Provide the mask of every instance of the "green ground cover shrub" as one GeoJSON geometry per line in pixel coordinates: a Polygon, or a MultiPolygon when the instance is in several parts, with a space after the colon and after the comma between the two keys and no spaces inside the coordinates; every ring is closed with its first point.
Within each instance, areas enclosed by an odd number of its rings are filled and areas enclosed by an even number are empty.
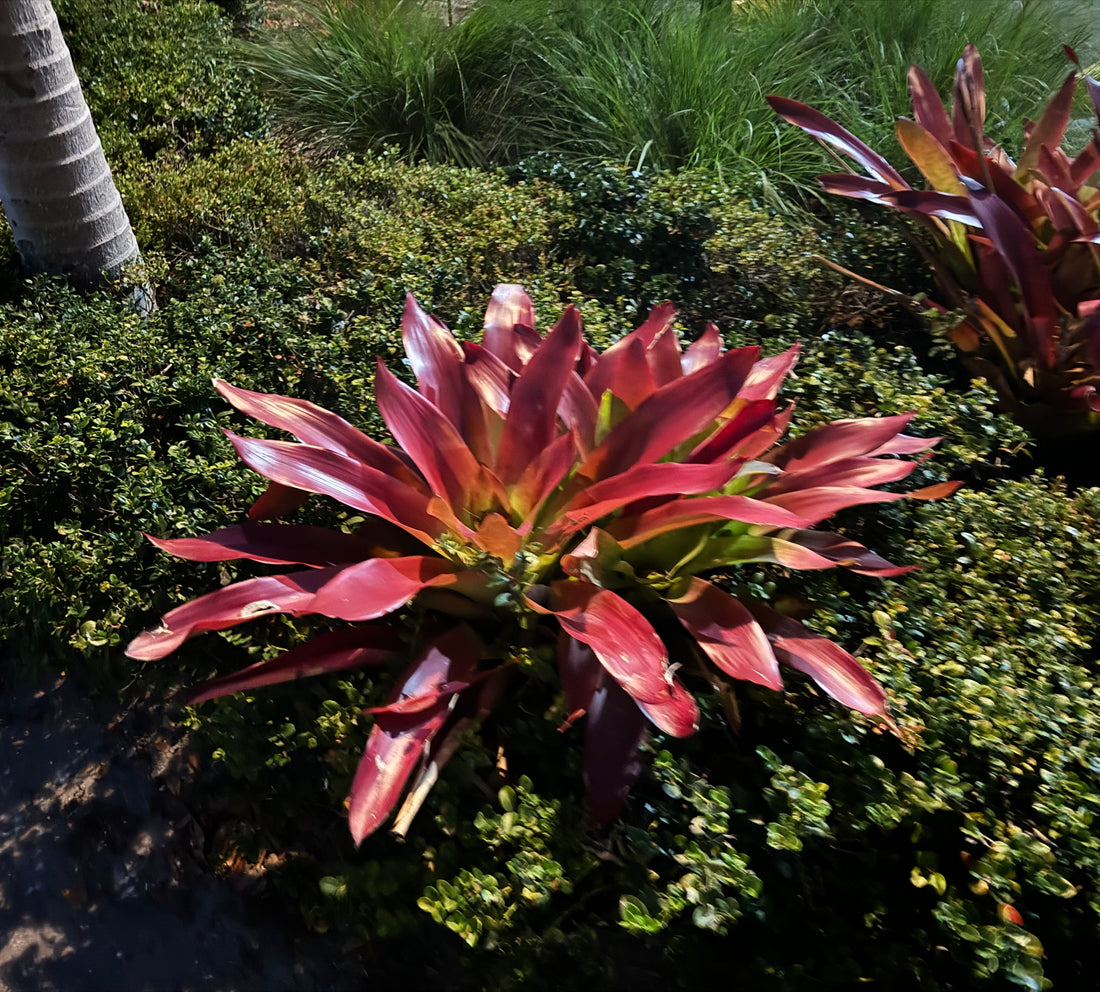
{"type": "Polygon", "coordinates": [[[199,156],[231,140],[263,134],[267,128],[267,112],[246,75],[230,56],[230,27],[217,6],[207,0],[57,0],[55,7],[107,157],[116,176],[142,160],[154,158],[161,150],[199,156]]]}

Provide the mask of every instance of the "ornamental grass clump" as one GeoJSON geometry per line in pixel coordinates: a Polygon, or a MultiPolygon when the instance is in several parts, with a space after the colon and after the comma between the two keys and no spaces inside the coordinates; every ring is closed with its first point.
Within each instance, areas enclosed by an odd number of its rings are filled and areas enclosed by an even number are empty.
{"type": "MultiPolygon", "coordinates": [[[[1077,74],[1071,71],[1036,123],[1025,121],[1023,150],[1016,162],[985,133],[986,97],[983,67],[976,47],[968,45],[958,63],[950,115],[926,74],[916,65],[908,70],[915,120],[897,119],[897,139],[930,188],[914,189],[887,161],[839,124],[807,105],[775,95],[767,99],[777,114],[855,162],[864,172],[819,176],[826,191],[899,209],[931,235],[929,259],[943,299],[931,305],[948,327],[949,336],[974,371],[988,378],[1019,423],[1040,435],[1057,436],[1100,427],[1100,179],[1100,135],[1095,134],[1076,156],[1061,148],[1072,118],[1077,74]]],[[[1086,75],[1088,94],[1100,120],[1100,83],[1086,75]]],[[[1078,56],[1067,46],[1066,53],[1075,64],[1078,56]]]]}
{"type": "MultiPolygon", "coordinates": [[[[724,350],[716,326],[681,350],[671,304],[659,305],[642,325],[601,354],[584,342],[579,311],[570,306],[545,338],[536,333],[532,303],[520,286],[501,285],[492,294],[481,343],[459,342],[409,296],[403,320],[404,348],[418,384],[414,390],[378,362],[374,394],[396,446],[372,440],[334,414],[303,400],[247,391],[216,380],[215,387],[237,410],[296,437],[296,442],[229,436],[242,461],[271,481],[245,522],[199,538],[152,541],[163,550],[198,562],[244,559],[305,569],[235,582],[173,610],[128,647],[131,658],[163,658],[193,635],[276,614],[317,614],[352,624],[198,688],[191,703],[313,674],[407,662],[387,702],[368,711],[375,721],[351,790],[348,819],[358,843],[385,821],[416,774],[393,828],[403,832],[466,729],[489,714],[520,676],[540,674],[555,659],[569,725],[584,717],[584,775],[593,820],[600,825],[615,818],[640,767],[637,753],[650,724],[671,737],[691,735],[700,713],[686,682],[727,691],[741,678],[779,690],[781,664],[805,673],[838,702],[889,724],[885,692],[853,656],[760,600],[736,597],[702,576],[758,561],[807,570],[841,567],[866,575],[893,576],[907,572],[843,535],[812,529],[844,507],[905,498],[873,487],[905,479],[917,463],[901,457],[928,451],[937,441],[902,434],[912,415],[837,421],[780,445],[793,410],[777,403],[779,387],[797,360],[798,347],[762,360],[757,347],[724,350]],[[354,534],[283,522],[311,494],[328,495],[368,516],[354,534]],[[404,608],[416,610],[416,623],[399,622],[404,608]]],[[[907,495],[925,499],[954,492],[950,482],[907,495]]]]}

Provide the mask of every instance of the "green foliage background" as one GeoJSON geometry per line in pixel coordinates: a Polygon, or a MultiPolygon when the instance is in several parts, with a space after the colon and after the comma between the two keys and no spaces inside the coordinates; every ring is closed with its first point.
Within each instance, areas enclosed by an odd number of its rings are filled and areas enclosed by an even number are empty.
{"type": "MultiPolygon", "coordinates": [[[[598,834],[585,824],[576,732],[557,733],[564,714],[551,686],[534,683],[474,735],[447,770],[404,844],[384,835],[353,851],[341,806],[386,675],[353,674],[235,696],[184,713],[205,758],[190,791],[215,867],[284,853],[267,884],[311,928],[335,927],[382,972],[447,988],[580,987],[695,988],[718,980],[760,990],[845,989],[860,981],[891,989],[1085,988],[1095,973],[1100,904],[1098,652],[1100,492],[1074,491],[1036,471],[1029,438],[997,412],[990,388],[965,376],[930,344],[912,318],[849,286],[809,258],[817,252],[919,292],[920,258],[898,234],[853,212],[782,217],[707,171],[661,174],[535,155],[504,173],[402,163],[396,155],[315,157],[268,137],[267,109],[231,53],[232,31],[256,22],[253,6],[178,0],[59,0],[58,6],[121,190],[158,286],[159,309],[144,323],[117,289],[82,298],[54,281],[22,282],[6,244],[0,310],[0,632],[28,664],[65,664],[106,702],[130,707],[306,638],[308,625],[280,619],[197,640],[168,661],[136,672],[121,648],[164,610],[237,575],[236,568],[169,561],[140,537],[193,535],[238,521],[260,485],[234,458],[220,428],[246,429],[211,390],[210,377],[315,400],[380,436],[370,388],[374,355],[400,368],[399,313],[408,289],[461,334],[473,335],[493,284],[523,281],[547,323],[569,301],[581,301],[590,340],[605,346],[663,298],[679,300],[688,337],[715,319],[731,345],[758,343],[771,354],[800,339],[805,353],[786,395],[797,400],[796,431],[836,418],[916,410],[915,431],[945,439],[911,484],[963,477],[969,485],[952,501],[851,510],[838,525],[895,560],[924,566],[900,580],[748,569],[727,579],[757,592],[810,599],[820,607],[810,624],[857,652],[888,688],[906,737],[899,742],[829,703],[796,676],[783,695],[745,687],[735,733],[716,699],[703,698],[704,729],[689,741],[651,740],[652,759],[621,822],[598,834]]],[[[315,506],[313,520],[350,528],[356,521],[334,506],[315,506]]]]}

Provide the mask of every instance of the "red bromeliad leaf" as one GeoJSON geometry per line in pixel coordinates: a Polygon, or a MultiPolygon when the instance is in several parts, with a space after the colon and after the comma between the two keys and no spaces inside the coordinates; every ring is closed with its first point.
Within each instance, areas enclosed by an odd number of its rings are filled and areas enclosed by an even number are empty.
{"type": "Polygon", "coordinates": [[[774,400],[783,381],[797,363],[800,352],[800,345],[796,343],[784,353],[758,361],[759,349],[754,347],[751,352],[755,355],[752,369],[746,378],[738,395],[739,399],[748,402],[763,400],[774,400]]]}
{"type": "Polygon", "coordinates": [[[747,680],[778,690],[783,687],[776,659],[767,638],[746,607],[735,598],[708,582],[696,577],[690,580],[687,591],[683,596],[668,601],[677,618],[703,651],[718,668],[735,678],[747,680]]]}
{"type": "Polygon", "coordinates": [[[579,496],[592,503],[577,507],[575,499],[564,512],[563,517],[547,530],[557,541],[576,530],[587,526],[628,504],[649,497],[675,495],[692,495],[712,492],[726,483],[736,473],[737,465],[729,462],[705,465],[668,462],[655,464],[641,465],[589,487],[579,496]]]}
{"type": "Polygon", "coordinates": [[[780,506],[806,521],[805,526],[813,526],[847,507],[875,503],[892,502],[907,498],[908,494],[865,489],[858,486],[825,486],[796,490],[775,496],[765,495],[765,501],[772,505],[780,506]]]}
{"type": "Polygon", "coordinates": [[[556,412],[567,380],[573,371],[582,341],[580,316],[575,307],[569,306],[561,319],[525,366],[524,372],[512,387],[511,402],[501,438],[495,472],[505,486],[510,486],[518,480],[529,463],[558,437],[556,426],[556,412]]]}
{"type": "Polygon", "coordinates": [[[881,202],[900,209],[963,224],[970,227],[980,228],[981,224],[966,198],[946,193],[918,190],[896,191],[881,202]]]}
{"type": "Polygon", "coordinates": [[[483,477],[482,468],[468,448],[454,424],[432,403],[395,377],[379,360],[375,382],[376,399],[380,413],[394,437],[415,463],[428,482],[433,494],[447,501],[454,511],[463,506],[475,509],[470,498],[483,477]]]}
{"type": "Polygon", "coordinates": [[[341,569],[318,590],[311,609],[324,615],[349,621],[366,621],[391,613],[412,599],[424,588],[456,584],[459,566],[445,559],[436,557],[415,556],[403,558],[380,558],[358,563],[341,569]]]}
{"type": "Polygon", "coordinates": [[[858,543],[831,532],[803,530],[780,533],[779,538],[806,548],[837,565],[859,574],[872,575],[884,578],[896,577],[913,571],[920,566],[896,566],[858,543]]]}
{"type": "Polygon", "coordinates": [[[844,459],[863,456],[887,443],[901,431],[913,418],[913,412],[887,417],[838,420],[809,431],[765,456],[765,460],[788,472],[813,468],[844,459]]]}
{"type": "Polygon", "coordinates": [[[440,523],[428,513],[426,497],[420,492],[386,474],[347,457],[316,447],[300,444],[239,437],[227,432],[239,456],[250,467],[281,485],[333,497],[354,508],[382,517],[407,531],[420,541],[430,545],[442,531],[440,523]]]}
{"type": "Polygon", "coordinates": [[[894,206],[894,194],[900,192],[909,193],[914,191],[908,190],[898,191],[896,187],[878,180],[860,176],[843,173],[839,174],[825,174],[817,177],[819,183],[826,192],[889,206],[894,206]]]}
{"type": "Polygon", "coordinates": [[[564,630],[560,630],[556,644],[557,664],[565,702],[570,716],[590,707],[593,695],[605,679],[605,671],[589,646],[573,638],[564,630]]]}
{"type": "Polygon", "coordinates": [[[597,357],[583,378],[585,385],[597,402],[604,392],[609,389],[618,394],[617,382],[621,374],[620,365],[624,352],[640,344],[644,353],[661,333],[672,328],[676,314],[675,307],[667,302],[655,307],[642,325],[618,341],[597,357]]]}
{"type": "Polygon", "coordinates": [[[495,287],[486,313],[482,346],[517,373],[538,347],[541,340],[534,331],[535,317],[533,306],[523,287],[515,284],[500,284],[495,287]]]}
{"type": "Polygon", "coordinates": [[[626,798],[642,767],[640,749],[646,734],[645,719],[630,696],[611,680],[605,680],[588,703],[589,714],[586,723],[583,765],[583,773],[592,821],[598,827],[605,826],[619,815],[626,798]]]}
{"type": "Polygon", "coordinates": [[[294,512],[306,502],[310,494],[302,490],[271,482],[263,493],[249,509],[247,513],[248,519],[258,521],[278,520],[294,512]]]}
{"type": "Polygon", "coordinates": [[[510,403],[510,393],[515,374],[495,355],[482,346],[468,342],[463,342],[464,364],[463,368],[466,379],[482,405],[500,417],[502,423],[508,411],[510,403]]]}
{"type": "Polygon", "coordinates": [[[615,593],[584,581],[562,580],[552,584],[554,609],[543,607],[528,599],[528,604],[537,612],[554,615],[568,634],[591,648],[604,668],[637,701],[658,702],[669,696],[669,685],[666,679],[667,653],[663,643],[643,615],[615,593]]]}
{"type": "Polygon", "coordinates": [[[782,615],[759,603],[752,602],[746,604],[767,635],[780,662],[807,674],[828,694],[843,704],[862,713],[887,718],[885,693],[880,685],[859,663],[854,657],[831,641],[812,632],[796,621],[782,615]]]}
{"type": "Polygon", "coordinates": [[[1030,230],[1008,206],[998,198],[975,184],[971,188],[971,203],[985,231],[1011,273],[1023,300],[1025,322],[1029,329],[1033,353],[1040,357],[1048,368],[1053,368],[1055,361],[1053,334],[1057,319],[1049,272],[1043,264],[1030,230]]]}
{"type": "MultiPolygon", "coordinates": [[[[423,757],[425,747],[445,725],[456,699],[455,695],[446,695],[433,702],[428,708],[411,714],[382,714],[377,717],[351,787],[349,802],[349,825],[356,844],[360,843],[378,827],[394,807],[411,773],[423,757]]],[[[410,667],[391,697],[391,704],[413,697],[438,694],[441,686],[449,682],[468,681],[474,674],[484,652],[480,639],[466,625],[459,625],[436,639],[410,667]]]]}
{"type": "Polygon", "coordinates": [[[598,416],[598,407],[587,387],[579,375],[575,372],[567,378],[557,412],[566,428],[574,432],[578,449],[585,457],[590,452],[595,442],[595,435],[598,416]]]}
{"type": "Polygon", "coordinates": [[[525,534],[534,522],[534,517],[558,486],[566,480],[577,459],[578,447],[576,432],[571,431],[558,437],[532,460],[510,493],[512,509],[525,521],[522,530],[525,534]]]}
{"type": "Polygon", "coordinates": [[[668,687],[667,694],[655,701],[634,700],[640,710],[659,730],[673,737],[688,737],[695,733],[699,725],[699,710],[692,695],[688,692],[679,680],[670,673],[667,677],[668,687]]]}
{"type": "Polygon", "coordinates": [[[916,467],[918,463],[903,460],[864,456],[842,459],[812,468],[784,472],[773,479],[759,495],[769,500],[783,493],[826,486],[830,484],[864,488],[899,481],[907,477],[916,467]]]}
{"type": "Polygon", "coordinates": [[[333,413],[309,402],[280,395],[254,392],[234,387],[223,381],[214,379],[215,389],[240,411],[266,424],[289,432],[300,441],[358,461],[369,467],[390,475],[411,486],[423,490],[425,484],[397,450],[373,440],[333,413]]]}
{"type": "Polygon", "coordinates": [[[423,312],[410,292],[406,298],[402,324],[404,350],[417,380],[418,391],[458,428],[462,426],[462,399],[464,380],[462,367],[464,360],[463,350],[451,333],[439,320],[423,312]]]}
{"type": "Polygon", "coordinates": [[[764,399],[748,402],[727,422],[707,440],[703,442],[688,456],[687,461],[693,463],[699,462],[708,463],[728,457],[735,452],[741,442],[766,426],[776,418],[775,401],[764,399]]]}
{"type": "Polygon", "coordinates": [[[297,616],[316,611],[314,607],[317,591],[342,570],[338,567],[289,573],[284,575],[255,578],[231,584],[200,597],[172,610],[163,617],[161,626],[140,635],[127,648],[127,656],[142,660],[150,660],[165,657],[193,635],[201,632],[227,629],[259,616],[286,613],[297,616]]]}
{"type": "Polygon", "coordinates": [[[640,339],[635,338],[630,341],[628,346],[621,352],[610,387],[611,391],[623,401],[629,409],[633,410],[658,389],[658,383],[649,362],[646,349],[640,339]]]}
{"type": "Polygon", "coordinates": [[[900,175],[887,161],[849,131],[818,111],[806,105],[790,99],[774,95],[766,97],[768,103],[779,116],[806,131],[821,141],[832,146],[851,158],[877,179],[897,189],[906,189],[908,185],[900,175]]]}
{"type": "MultiPolygon", "coordinates": [[[[229,527],[201,537],[177,539],[159,539],[149,535],[144,535],[161,550],[192,561],[208,562],[244,559],[276,564],[300,564],[323,567],[357,561],[377,554],[377,547],[367,534],[348,535],[328,528],[299,525],[245,523],[229,527]]],[[[398,531],[402,538],[408,538],[404,532],[398,531]]]]}
{"type": "Polygon", "coordinates": [[[657,461],[679,444],[704,430],[735,400],[755,361],[754,348],[730,351],[692,375],[678,379],[661,388],[615,426],[605,440],[597,446],[579,469],[579,474],[595,481],[619,474],[636,465],[657,461]]]}
{"type": "Polygon", "coordinates": [[[953,135],[944,105],[937,91],[924,71],[914,64],[909,70],[908,80],[915,115],[918,122],[944,147],[948,147],[953,135]]]}
{"type": "Polygon", "coordinates": [[[684,374],[681,362],[681,351],[678,337],[674,329],[670,326],[658,334],[651,345],[646,349],[647,360],[652,372],[653,378],[658,386],[663,386],[676,379],[682,378],[684,374]]]}
{"type": "Polygon", "coordinates": [[[681,358],[682,374],[688,375],[717,360],[722,352],[722,341],[718,327],[712,322],[708,322],[702,335],[685,350],[681,358]]]}
{"type": "Polygon", "coordinates": [[[675,500],[632,517],[624,517],[610,523],[606,528],[625,549],[633,548],[665,532],[702,523],[728,520],[769,527],[805,527],[809,524],[801,517],[780,506],[743,496],[735,495],[675,500]]]}
{"type": "Polygon", "coordinates": [[[1028,170],[1035,168],[1039,162],[1039,153],[1043,146],[1052,149],[1060,146],[1072,116],[1072,106],[1076,83],[1076,72],[1070,72],[1059,91],[1048,104],[1039,120],[1027,136],[1027,141],[1019,161],[1015,177],[1019,182],[1026,179],[1028,170]]]}
{"type": "Polygon", "coordinates": [[[188,693],[185,701],[187,705],[193,705],[242,690],[253,689],[315,675],[386,663],[399,655],[405,647],[396,629],[384,624],[365,626],[323,634],[286,652],[272,660],[258,662],[239,671],[207,682],[188,693]]]}

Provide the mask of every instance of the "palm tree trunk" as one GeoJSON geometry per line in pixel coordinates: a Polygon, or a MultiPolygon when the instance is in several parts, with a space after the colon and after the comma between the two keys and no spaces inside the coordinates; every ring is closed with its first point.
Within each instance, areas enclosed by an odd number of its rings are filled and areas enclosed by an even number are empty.
{"type": "Polygon", "coordinates": [[[139,249],[113,179],[50,0],[0,0],[0,198],[24,266],[29,272],[64,275],[80,285],[93,285],[105,275],[115,279],[125,263],[139,259],[139,249]]]}

